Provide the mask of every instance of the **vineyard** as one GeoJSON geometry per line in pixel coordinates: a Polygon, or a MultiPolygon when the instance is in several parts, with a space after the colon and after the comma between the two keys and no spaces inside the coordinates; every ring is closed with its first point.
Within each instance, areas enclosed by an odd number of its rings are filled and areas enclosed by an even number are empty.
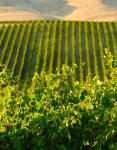
{"type": "Polygon", "coordinates": [[[86,76],[89,76],[89,80],[93,75],[99,75],[101,80],[105,79],[106,73],[106,68],[104,60],[104,49],[106,48],[110,49],[115,56],[117,56],[117,22],[77,22],[71,21],[73,22],[67,21],[28,21],[26,22],[22,22],[0,23],[0,64],[5,64],[9,70],[13,72],[13,74],[17,76],[21,79],[25,81],[25,85],[33,75],[34,72],[48,71],[49,72],[55,72],[56,68],[60,69],[63,63],[73,67],[76,73],[76,77],[82,82],[86,79],[86,76]],[[74,64],[78,64],[77,68],[74,67],[74,64]]]}

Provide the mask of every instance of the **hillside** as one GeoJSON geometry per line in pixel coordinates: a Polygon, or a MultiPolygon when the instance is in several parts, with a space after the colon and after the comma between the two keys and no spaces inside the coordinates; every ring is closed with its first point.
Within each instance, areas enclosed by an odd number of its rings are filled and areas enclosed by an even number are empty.
{"type": "Polygon", "coordinates": [[[99,75],[101,80],[105,79],[106,73],[106,69],[104,61],[104,49],[106,48],[111,49],[112,54],[117,55],[117,23],[115,22],[79,22],[71,21],[73,22],[67,21],[27,21],[23,22],[0,23],[0,63],[6,65],[13,73],[15,75],[24,80],[26,84],[31,77],[32,77],[34,72],[48,71],[49,72],[55,72],[56,68],[60,69],[63,64],[65,64],[73,67],[76,73],[76,78],[82,82],[86,79],[87,74],[91,77],[99,75]],[[74,68],[73,64],[77,64],[79,66],[76,68],[74,68]]]}

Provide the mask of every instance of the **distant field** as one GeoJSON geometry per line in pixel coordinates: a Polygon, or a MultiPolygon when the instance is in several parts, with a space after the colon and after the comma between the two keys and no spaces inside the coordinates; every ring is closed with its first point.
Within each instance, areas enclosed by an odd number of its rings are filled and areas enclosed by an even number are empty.
{"type": "Polygon", "coordinates": [[[63,63],[71,66],[75,63],[78,64],[78,68],[76,70],[76,76],[81,82],[86,79],[86,75],[91,75],[91,77],[95,75],[99,75],[102,80],[106,75],[106,70],[103,55],[104,57],[104,48],[109,48],[116,57],[117,55],[117,23],[115,22],[77,22],[71,21],[73,22],[67,21],[30,21],[26,22],[22,22],[0,23],[0,64],[6,64],[9,69],[18,77],[25,80],[27,83],[32,76],[34,72],[39,72],[39,73],[43,70],[51,72],[55,72],[56,68],[60,69],[63,63]]]}

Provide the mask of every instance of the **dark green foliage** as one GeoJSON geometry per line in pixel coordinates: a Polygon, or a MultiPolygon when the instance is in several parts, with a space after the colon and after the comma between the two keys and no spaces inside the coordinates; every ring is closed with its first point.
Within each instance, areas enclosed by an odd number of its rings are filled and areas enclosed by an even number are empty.
{"type": "Polygon", "coordinates": [[[36,72],[32,79],[32,83],[29,89],[25,93],[19,89],[19,85],[15,78],[8,72],[4,66],[0,66],[0,149],[3,150],[49,150],[101,150],[117,150],[117,63],[116,59],[113,61],[111,53],[107,50],[105,51],[106,65],[109,71],[107,71],[109,78],[106,78],[104,82],[102,82],[96,77],[89,81],[91,82],[87,81],[83,84],[76,80],[72,80],[74,75],[72,69],[67,66],[63,65],[61,72],[57,72],[56,74],[42,72],[39,76],[36,72]]]}

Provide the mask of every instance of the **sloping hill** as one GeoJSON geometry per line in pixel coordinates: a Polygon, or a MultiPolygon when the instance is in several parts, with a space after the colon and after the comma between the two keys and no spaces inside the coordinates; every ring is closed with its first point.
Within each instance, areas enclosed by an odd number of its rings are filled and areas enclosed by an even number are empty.
{"type": "Polygon", "coordinates": [[[104,61],[104,48],[109,48],[116,57],[117,55],[117,22],[88,22],[52,21],[32,21],[28,22],[23,22],[0,23],[0,64],[6,64],[9,69],[16,75],[23,80],[24,78],[26,83],[32,76],[34,72],[39,72],[39,73],[43,70],[51,72],[55,72],[56,68],[60,69],[63,63],[73,67],[75,69],[73,65],[74,63],[78,64],[78,68],[76,70],[76,77],[81,81],[86,80],[86,76],[89,75],[91,77],[95,75],[99,75],[102,80],[106,75],[106,69],[104,61]]]}

